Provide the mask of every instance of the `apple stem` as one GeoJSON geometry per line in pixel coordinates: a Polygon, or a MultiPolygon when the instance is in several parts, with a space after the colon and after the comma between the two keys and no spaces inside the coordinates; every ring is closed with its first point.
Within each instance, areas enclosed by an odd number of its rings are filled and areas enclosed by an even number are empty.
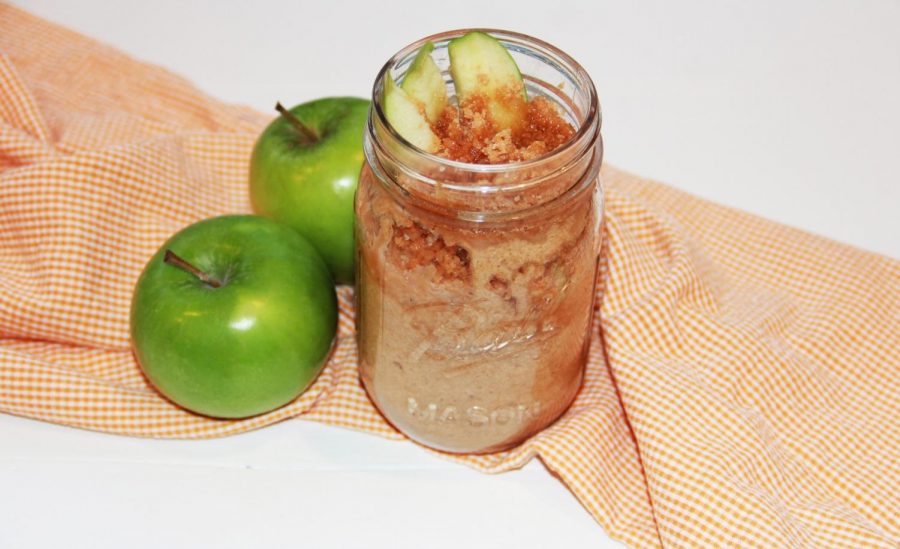
{"type": "Polygon", "coordinates": [[[198,279],[214,288],[219,288],[223,284],[219,280],[211,276],[188,262],[170,250],[168,249],[165,251],[164,262],[168,264],[179,268],[197,277],[198,279]]]}
{"type": "Polygon", "coordinates": [[[319,140],[319,136],[314,131],[301,121],[291,111],[287,109],[279,102],[277,102],[275,108],[301,135],[307,143],[314,143],[319,140]]]}

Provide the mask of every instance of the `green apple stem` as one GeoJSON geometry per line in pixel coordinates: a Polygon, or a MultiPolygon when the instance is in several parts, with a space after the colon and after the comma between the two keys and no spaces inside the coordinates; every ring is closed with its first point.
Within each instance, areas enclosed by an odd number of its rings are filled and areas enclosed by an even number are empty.
{"type": "Polygon", "coordinates": [[[291,111],[287,109],[279,102],[277,102],[275,108],[301,135],[306,143],[311,144],[316,143],[319,139],[317,133],[310,128],[296,117],[291,111]]]}
{"type": "Polygon", "coordinates": [[[193,275],[206,284],[215,288],[221,287],[222,283],[217,279],[211,276],[188,262],[170,250],[168,249],[165,251],[164,262],[168,264],[179,268],[193,275]]]}

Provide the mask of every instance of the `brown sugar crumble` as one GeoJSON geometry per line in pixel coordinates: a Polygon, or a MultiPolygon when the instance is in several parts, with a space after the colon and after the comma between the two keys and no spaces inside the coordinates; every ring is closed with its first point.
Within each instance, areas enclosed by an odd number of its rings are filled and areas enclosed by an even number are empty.
{"type": "Polygon", "coordinates": [[[569,140],[574,135],[574,129],[560,114],[554,105],[546,98],[536,97],[520,105],[526,110],[523,122],[516,127],[498,131],[491,118],[487,102],[484,97],[476,95],[465,100],[458,108],[448,105],[432,128],[441,141],[441,146],[437,154],[450,160],[480,164],[495,164],[526,161],[551,152],[569,140]]]}
{"type": "MultiPolygon", "coordinates": [[[[524,110],[522,121],[517,127],[499,130],[493,121],[488,103],[484,96],[476,95],[466,99],[459,107],[448,105],[432,128],[441,140],[441,147],[437,154],[451,160],[480,164],[495,164],[526,161],[551,152],[569,140],[574,135],[574,129],[561,115],[554,104],[540,96],[527,102],[513,90],[503,104],[508,108],[524,110]]],[[[415,222],[410,224],[394,224],[389,245],[390,252],[399,266],[408,271],[420,267],[433,267],[434,282],[458,281],[469,282],[471,278],[469,251],[461,246],[448,244],[420,223],[415,222]]],[[[504,284],[508,286],[509,281],[499,278],[491,283],[492,290],[502,293],[504,284]]]]}
{"type": "Polygon", "coordinates": [[[397,258],[400,265],[407,270],[422,266],[433,265],[435,269],[436,281],[453,280],[467,280],[470,275],[470,261],[468,251],[460,246],[447,245],[442,237],[436,236],[419,223],[404,226],[394,225],[390,248],[397,258]]]}

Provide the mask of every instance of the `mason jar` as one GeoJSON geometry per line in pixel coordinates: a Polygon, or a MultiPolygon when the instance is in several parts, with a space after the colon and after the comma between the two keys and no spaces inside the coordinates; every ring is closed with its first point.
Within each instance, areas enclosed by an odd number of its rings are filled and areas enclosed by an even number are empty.
{"type": "Polygon", "coordinates": [[[503,164],[471,164],[450,160],[418,149],[401,137],[386,119],[381,98],[385,77],[400,82],[419,48],[429,40],[452,101],[453,87],[449,72],[448,41],[468,31],[460,30],[429,36],[406,47],[389,60],[376,78],[364,141],[365,161],[355,203],[357,248],[356,317],[361,380],[372,401],[391,424],[417,442],[446,452],[485,453],[510,448],[549,425],[567,409],[579,391],[588,355],[600,249],[600,229],[603,197],[599,174],[602,158],[601,119],[596,90],[587,72],[567,54],[533,37],[505,31],[486,30],[508,49],[521,70],[529,98],[540,96],[552,102],[575,130],[571,139],[552,152],[528,161],[503,164]]]}

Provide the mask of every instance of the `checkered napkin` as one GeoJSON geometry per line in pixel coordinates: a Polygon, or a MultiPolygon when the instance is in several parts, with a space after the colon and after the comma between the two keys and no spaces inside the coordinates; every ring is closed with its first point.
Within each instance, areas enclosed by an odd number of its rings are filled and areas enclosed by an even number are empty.
{"type": "MultiPolygon", "coordinates": [[[[494,455],[451,457],[485,472],[507,471],[539,456],[611,535],[635,547],[899,547],[900,527],[900,263],[704,201],[658,183],[606,167],[606,234],[599,321],[594,333],[585,386],[571,409],[557,423],[513,450],[494,455]]],[[[248,153],[268,117],[209,98],[179,77],[11,7],[0,5],[0,411],[78,427],[133,436],[195,438],[236,434],[295,416],[403,439],[374,410],[357,380],[350,288],[341,288],[339,340],[335,355],[312,388],[285,408],[248,420],[216,420],[194,415],[162,399],[142,378],[131,351],[127,318],[132,288],[146,260],[170,234],[204,217],[250,210],[247,192],[248,153]]]]}

